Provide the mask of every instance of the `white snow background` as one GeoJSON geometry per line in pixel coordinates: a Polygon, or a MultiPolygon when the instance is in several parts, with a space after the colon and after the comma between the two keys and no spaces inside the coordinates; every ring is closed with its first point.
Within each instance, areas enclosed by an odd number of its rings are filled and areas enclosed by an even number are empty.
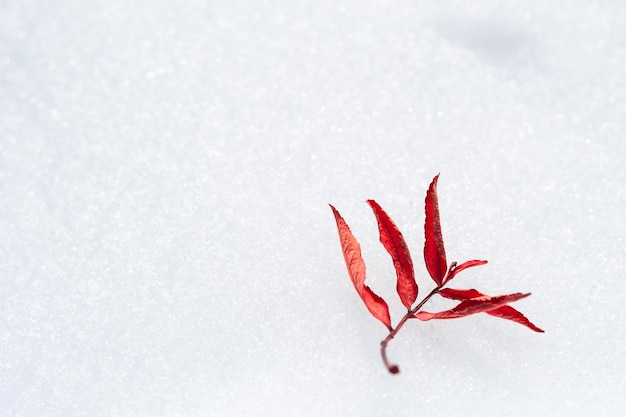
{"type": "MultiPolygon", "coordinates": [[[[397,0],[243,1],[1,0],[0,5],[0,416],[620,416],[626,407],[626,266],[626,5],[621,1],[443,1],[397,0]],[[389,345],[389,357],[402,371],[391,376],[381,363],[379,345],[387,330],[367,312],[348,279],[329,202],[338,208],[361,243],[370,286],[389,302],[394,324],[403,314],[391,261],[378,239],[376,221],[365,199],[376,199],[401,228],[412,252],[421,297],[434,287],[423,265],[424,194],[431,178],[440,172],[439,191],[443,232],[449,260],[488,259],[487,265],[460,273],[451,286],[494,294],[533,292],[514,306],[547,332],[539,335],[518,324],[481,314],[457,320],[409,322],[389,345]]],[[[430,312],[455,305],[446,299],[428,303],[430,312]]]]}

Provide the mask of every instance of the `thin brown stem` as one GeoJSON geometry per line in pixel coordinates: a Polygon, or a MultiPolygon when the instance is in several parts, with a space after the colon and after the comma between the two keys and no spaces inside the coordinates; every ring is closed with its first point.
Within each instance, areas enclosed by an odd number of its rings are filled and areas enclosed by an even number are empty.
{"type": "Polygon", "coordinates": [[[395,329],[392,329],[385,339],[381,343],[381,353],[382,359],[385,365],[391,374],[395,374],[399,373],[399,368],[397,365],[389,363],[386,353],[386,349],[389,342],[393,339],[409,318],[418,312],[429,299],[433,296],[438,293],[442,286],[439,286],[435,288],[423,299],[412,309],[407,312],[404,317],[400,320],[395,329]]]}

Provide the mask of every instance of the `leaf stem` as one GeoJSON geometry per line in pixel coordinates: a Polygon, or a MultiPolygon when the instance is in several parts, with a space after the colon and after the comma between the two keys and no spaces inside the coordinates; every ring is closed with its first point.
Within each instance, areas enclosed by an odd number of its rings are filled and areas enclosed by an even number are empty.
{"type": "Polygon", "coordinates": [[[399,373],[399,367],[396,365],[389,362],[387,357],[386,350],[388,343],[393,339],[409,318],[418,312],[429,299],[440,291],[443,286],[444,285],[440,285],[435,288],[423,299],[412,309],[408,310],[404,317],[399,321],[395,329],[391,329],[389,334],[387,336],[381,343],[381,353],[382,359],[385,365],[391,374],[395,374],[399,373]]]}

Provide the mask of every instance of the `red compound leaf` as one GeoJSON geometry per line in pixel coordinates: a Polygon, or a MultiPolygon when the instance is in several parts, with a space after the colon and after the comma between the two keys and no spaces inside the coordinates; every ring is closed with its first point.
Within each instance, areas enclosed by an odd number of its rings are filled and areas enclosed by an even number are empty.
{"type": "Polygon", "coordinates": [[[372,315],[386,326],[391,331],[392,329],[388,306],[386,302],[372,291],[365,283],[366,273],[365,264],[362,258],[360,246],[350,229],[338,211],[331,205],[336,222],[343,254],[350,278],[357,292],[372,315]]]}
{"type": "Polygon", "coordinates": [[[370,289],[365,283],[366,274],[359,244],[338,211],[330,204],[336,221],[343,254],[350,278],[357,292],[372,315],[386,326],[390,332],[381,343],[381,354],[383,362],[390,373],[395,374],[399,373],[399,367],[387,359],[387,346],[409,319],[414,318],[424,321],[435,319],[453,319],[484,312],[492,316],[516,322],[523,325],[536,332],[545,332],[532,323],[520,312],[508,304],[531,295],[527,293],[518,293],[496,296],[488,296],[474,289],[463,290],[442,288],[459,273],[468,268],[486,264],[487,260],[471,260],[458,265],[453,261],[448,268],[440,221],[437,188],[438,174],[433,179],[427,191],[425,201],[425,230],[424,260],[429,274],[436,284],[435,288],[414,307],[418,292],[411,255],[402,234],[386,212],[373,200],[367,200],[377,219],[381,242],[392,258],[397,277],[396,288],[402,303],[408,310],[393,329],[387,303],[370,289]],[[419,310],[437,293],[448,299],[460,301],[454,308],[436,313],[419,310]]]}
{"type": "Polygon", "coordinates": [[[380,241],[392,258],[397,277],[397,283],[396,288],[399,296],[404,306],[409,310],[417,297],[418,291],[418,287],[415,281],[413,263],[411,257],[410,252],[402,234],[386,212],[373,200],[366,200],[371,207],[377,219],[380,235],[380,241]]]}

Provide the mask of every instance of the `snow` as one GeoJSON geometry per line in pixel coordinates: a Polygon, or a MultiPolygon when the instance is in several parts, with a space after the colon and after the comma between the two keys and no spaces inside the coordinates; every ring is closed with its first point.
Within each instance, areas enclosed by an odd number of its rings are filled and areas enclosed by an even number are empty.
{"type": "MultiPolygon", "coordinates": [[[[327,1],[60,1],[4,0],[0,4],[0,412],[4,416],[274,416],[619,416],[626,406],[626,324],[624,319],[626,235],[626,8],[620,1],[327,1]],[[547,332],[539,335],[519,325],[482,314],[457,320],[408,323],[388,347],[389,359],[401,367],[399,376],[387,374],[378,349],[386,329],[370,316],[348,280],[329,203],[336,205],[361,243],[370,286],[389,302],[394,324],[403,316],[391,261],[379,242],[375,220],[365,200],[375,198],[401,228],[413,255],[421,299],[433,286],[422,263],[424,194],[431,178],[439,172],[440,216],[449,260],[488,259],[490,263],[455,277],[455,286],[495,294],[533,292],[514,306],[547,332]]],[[[428,311],[449,303],[429,302],[428,311]]]]}

